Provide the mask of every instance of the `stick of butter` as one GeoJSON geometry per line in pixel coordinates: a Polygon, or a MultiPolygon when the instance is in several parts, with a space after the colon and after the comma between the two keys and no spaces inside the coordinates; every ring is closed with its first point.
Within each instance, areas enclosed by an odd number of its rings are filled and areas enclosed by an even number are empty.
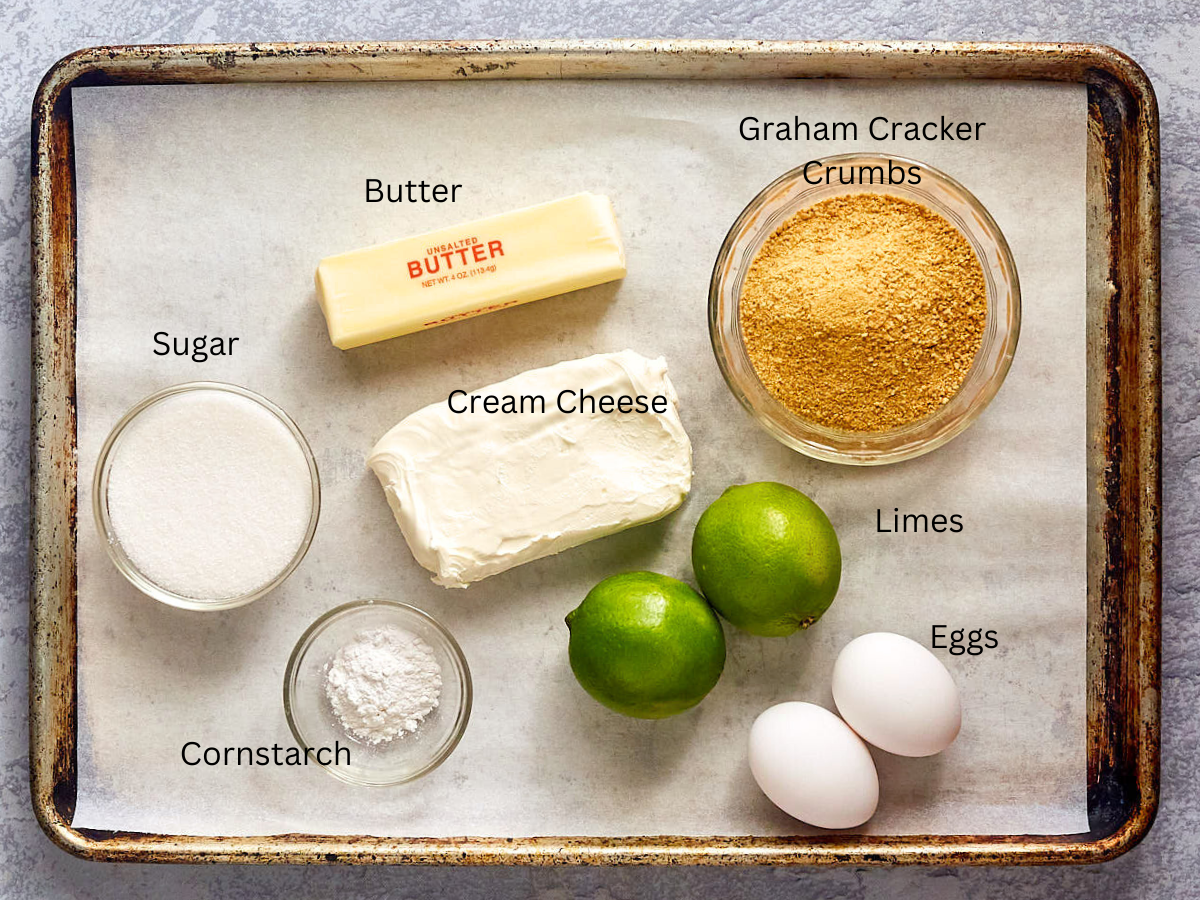
{"type": "Polygon", "coordinates": [[[626,275],[625,258],[612,206],[607,197],[582,192],[569,197],[466,224],[325,258],[319,263],[316,274],[317,293],[333,345],[344,350],[473,316],[622,278],[626,275]]]}
{"type": "Polygon", "coordinates": [[[462,587],[513,567],[661,517],[676,509],[690,490],[692,473],[691,445],[678,415],[677,398],[663,358],[649,359],[629,350],[565,362],[526,372],[475,392],[454,391],[446,401],[426,407],[405,418],[379,441],[368,458],[415,559],[443,586],[462,587]]]}

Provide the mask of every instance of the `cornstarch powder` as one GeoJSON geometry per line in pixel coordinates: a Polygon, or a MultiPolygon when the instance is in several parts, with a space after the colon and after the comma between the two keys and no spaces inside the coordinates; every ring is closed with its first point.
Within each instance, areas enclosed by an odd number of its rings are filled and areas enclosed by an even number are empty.
{"type": "Polygon", "coordinates": [[[394,626],[389,626],[362,632],[335,654],[326,671],[326,695],[338,720],[349,735],[368,744],[376,745],[415,731],[439,703],[442,684],[441,669],[430,646],[419,637],[394,626]]]}
{"type": "Polygon", "coordinates": [[[291,563],[307,532],[312,510],[312,483],[308,462],[294,434],[272,412],[247,397],[222,390],[198,389],[168,396],[143,409],[125,428],[114,447],[106,491],[111,528],[130,561],[152,582],[179,595],[204,601],[243,596],[269,583],[291,563]]]}
{"type": "Polygon", "coordinates": [[[747,271],[740,299],[740,322],[748,355],[762,385],[795,415],[826,426],[860,432],[885,431],[928,416],[949,400],[963,383],[981,345],[987,319],[986,284],[982,267],[966,237],[945,218],[917,203],[890,195],[862,193],[824,200],[795,213],[766,240],[747,271]]]}

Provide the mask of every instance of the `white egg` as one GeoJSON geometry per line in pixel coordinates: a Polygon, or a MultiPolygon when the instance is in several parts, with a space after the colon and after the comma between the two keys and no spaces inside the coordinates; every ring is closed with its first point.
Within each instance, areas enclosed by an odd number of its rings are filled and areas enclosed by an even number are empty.
{"type": "Polygon", "coordinates": [[[758,716],[751,729],[749,743],[749,761],[754,778],[769,799],[788,814],[809,824],[825,828],[851,828],[862,824],[874,814],[878,801],[879,789],[877,772],[869,750],[860,738],[838,717],[822,707],[802,702],[786,702],[771,707],[758,716]]]}
{"type": "Polygon", "coordinates": [[[891,633],[870,633],[856,638],[843,648],[834,665],[832,684],[834,701],[841,716],[864,740],[890,753],[911,757],[929,756],[945,749],[954,741],[961,727],[961,708],[958,690],[952,677],[942,662],[929,649],[906,637],[891,633]]]}

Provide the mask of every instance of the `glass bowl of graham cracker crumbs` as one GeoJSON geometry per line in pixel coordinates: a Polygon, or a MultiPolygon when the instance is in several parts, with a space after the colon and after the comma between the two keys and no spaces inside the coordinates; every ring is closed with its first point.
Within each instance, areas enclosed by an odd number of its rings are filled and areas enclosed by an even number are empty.
{"type": "Polygon", "coordinates": [[[735,221],[720,249],[710,281],[709,333],[720,369],[732,392],[762,427],[787,446],[814,458],[851,465],[880,465],[910,459],[943,445],[968,427],[998,392],[1012,361],[1020,329],[1020,288],[1014,263],[1004,235],[981,203],[955,179],[922,163],[890,155],[862,153],[827,157],[788,172],[762,190],[735,221]]]}

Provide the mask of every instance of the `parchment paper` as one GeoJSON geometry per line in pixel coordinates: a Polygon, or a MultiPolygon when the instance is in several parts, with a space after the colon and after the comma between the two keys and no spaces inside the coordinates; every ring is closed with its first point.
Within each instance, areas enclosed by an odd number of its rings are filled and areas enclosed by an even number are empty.
{"type": "Polygon", "coordinates": [[[747,770],[746,737],[753,718],[771,703],[800,698],[833,707],[828,683],[836,651],[860,632],[892,629],[929,645],[932,625],[996,630],[1000,648],[976,657],[940,654],[960,684],[966,714],[961,738],[942,756],[913,761],[876,751],[883,796],[869,833],[1085,831],[1085,95],[1083,86],[1036,84],[786,82],[694,83],[645,81],[89,88],[74,90],[79,199],[79,790],[75,826],[224,835],[301,831],[390,835],[793,834],[806,830],[763,798],[747,770]],[[771,179],[808,159],[859,147],[926,160],[964,182],[989,208],[1012,244],[1025,296],[1021,339],[1008,382],[975,426],[945,447],[917,461],[867,471],[812,461],[777,444],[742,411],[720,378],[706,333],[706,285],[721,240],[741,208],[771,179]],[[624,347],[667,357],[695,452],[695,485],[685,506],[667,519],[516,569],[459,592],[438,588],[414,561],[364,460],[375,439],[416,408],[537,366],[624,347]],[[152,390],[189,379],[231,380],[267,395],[293,414],[315,449],[325,491],[320,525],[309,555],[287,584],[249,607],[212,614],[179,611],[142,596],[114,570],[90,521],[90,482],[99,445],[122,412],[152,390]],[[787,639],[758,639],[729,628],[725,676],[699,708],[659,723],[624,719],[587,698],[569,672],[564,616],[601,577],[643,567],[690,580],[689,541],[698,515],[729,483],[781,479],[812,495],[832,516],[846,560],[840,597],[816,627],[787,639]],[[365,595],[398,598],[430,610],[458,636],[474,672],[475,711],[461,746],[437,772],[409,786],[381,790],[343,785],[318,768],[188,768],[180,747],[292,744],[280,704],[283,669],[296,638],[321,611],[365,595]],[[330,346],[313,291],[313,269],[322,256],[586,190],[611,196],[628,251],[628,279],[344,353],[330,346]],[[947,119],[988,122],[980,142],[749,143],[737,135],[745,115],[775,121],[947,119]],[[364,203],[365,178],[462,183],[455,204],[364,203]],[[235,355],[201,362],[152,355],[154,334],[240,336],[235,355]],[[962,534],[877,534],[876,509],[962,515],[962,534]]]}

